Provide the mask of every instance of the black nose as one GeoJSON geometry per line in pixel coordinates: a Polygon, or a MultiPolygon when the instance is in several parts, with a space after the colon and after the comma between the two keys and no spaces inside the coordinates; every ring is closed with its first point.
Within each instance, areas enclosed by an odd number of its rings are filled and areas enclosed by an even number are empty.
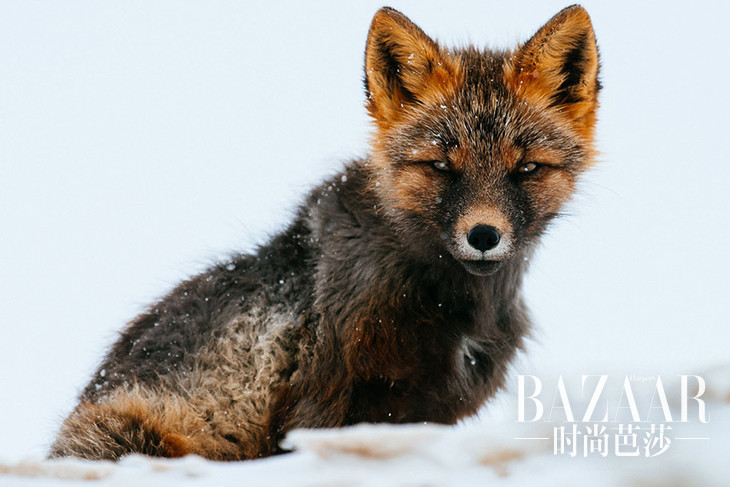
{"type": "Polygon", "coordinates": [[[479,225],[471,229],[467,236],[468,243],[474,248],[483,252],[495,248],[500,240],[500,235],[495,227],[483,225],[479,225]]]}

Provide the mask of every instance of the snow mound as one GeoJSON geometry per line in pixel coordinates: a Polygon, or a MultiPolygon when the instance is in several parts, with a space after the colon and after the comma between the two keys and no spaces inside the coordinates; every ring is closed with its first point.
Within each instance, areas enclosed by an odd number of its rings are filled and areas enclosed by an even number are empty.
{"type": "MultiPolygon", "coordinates": [[[[672,446],[661,455],[651,458],[590,455],[584,457],[554,453],[554,428],[560,424],[546,422],[522,423],[494,417],[452,427],[428,424],[402,425],[362,425],[330,430],[293,430],[285,440],[285,446],[293,450],[290,454],[255,461],[219,463],[192,456],[181,459],[157,459],[132,455],[117,463],[84,461],[76,459],[44,460],[32,459],[14,463],[0,461],[0,484],[4,487],[31,486],[116,486],[120,485],[151,486],[183,485],[330,486],[398,486],[529,485],[554,486],[577,485],[608,486],[726,486],[730,471],[727,453],[730,448],[730,369],[727,365],[704,372],[709,422],[672,423],[672,446]]],[[[513,412],[513,404],[505,407],[513,412]]]]}

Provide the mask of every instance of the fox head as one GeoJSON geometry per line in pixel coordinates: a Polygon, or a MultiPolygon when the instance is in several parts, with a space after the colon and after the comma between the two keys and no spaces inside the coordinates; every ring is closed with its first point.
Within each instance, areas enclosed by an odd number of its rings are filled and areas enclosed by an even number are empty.
{"type": "Polygon", "coordinates": [[[375,13],[368,36],[365,58],[365,83],[368,111],[375,123],[368,166],[372,184],[386,216],[406,245],[431,258],[454,257],[472,274],[489,275],[505,261],[527,255],[540,235],[575,191],[578,176],[594,161],[593,137],[600,86],[598,52],[590,18],[581,6],[571,6],[558,13],[530,39],[513,51],[498,52],[473,48],[444,49],[404,15],[386,7],[375,13]]]}

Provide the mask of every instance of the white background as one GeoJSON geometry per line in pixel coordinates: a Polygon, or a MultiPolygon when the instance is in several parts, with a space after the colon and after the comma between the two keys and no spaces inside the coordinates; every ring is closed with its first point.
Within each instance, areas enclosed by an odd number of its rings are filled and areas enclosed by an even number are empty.
{"type": "MultiPolygon", "coordinates": [[[[249,249],[286,224],[305,191],[353,156],[365,154],[368,130],[361,79],[364,43],[371,16],[383,4],[372,2],[52,2],[20,1],[0,3],[0,458],[41,455],[119,327],[177,282],[234,250],[249,249]]],[[[587,176],[568,218],[553,227],[533,263],[525,288],[537,324],[536,338],[514,372],[540,371],[541,375],[693,373],[728,360],[728,256],[730,195],[728,157],[729,65],[727,23],[730,10],[723,2],[587,2],[601,50],[603,90],[599,129],[600,165],[587,176]]],[[[394,2],[390,3],[443,43],[507,47],[525,39],[567,3],[560,1],[394,2]]]]}

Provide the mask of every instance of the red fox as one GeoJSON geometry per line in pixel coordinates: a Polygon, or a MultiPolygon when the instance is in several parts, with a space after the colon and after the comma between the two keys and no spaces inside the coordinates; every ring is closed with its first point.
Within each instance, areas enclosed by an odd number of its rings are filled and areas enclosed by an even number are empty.
{"type": "Polygon", "coordinates": [[[450,424],[476,412],[504,383],[508,367],[531,327],[521,291],[523,274],[542,233],[574,193],[578,177],[594,162],[594,131],[599,89],[599,56],[589,15],[580,5],[563,9],[525,43],[510,51],[442,47],[400,12],[384,7],[373,16],[365,51],[365,105],[375,125],[369,153],[311,192],[288,228],[251,255],[238,255],[184,282],[128,324],[97,370],[51,448],[50,457],[75,456],[93,459],[116,459],[131,453],[170,457],[196,454],[214,460],[252,459],[282,452],[279,442],[293,428],[331,428],[363,422],[432,422],[450,424]]]}

